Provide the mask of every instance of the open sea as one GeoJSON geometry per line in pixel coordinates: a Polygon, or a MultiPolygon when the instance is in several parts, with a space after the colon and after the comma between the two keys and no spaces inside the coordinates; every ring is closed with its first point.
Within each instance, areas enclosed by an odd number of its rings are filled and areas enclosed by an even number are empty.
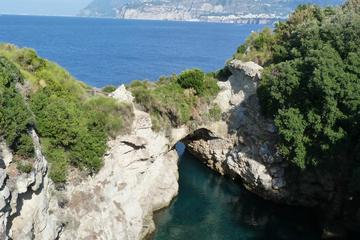
{"type": "Polygon", "coordinates": [[[261,29],[264,25],[243,25],[158,21],[143,21],[89,18],[63,17],[8,16],[4,15],[0,17],[0,42],[10,42],[22,47],[28,47],[36,49],[39,55],[56,62],[67,69],[77,78],[93,86],[100,87],[108,84],[119,85],[123,83],[128,83],[133,80],[156,80],[161,76],[180,72],[186,69],[196,67],[208,71],[214,71],[223,67],[225,62],[229,59],[250,32],[261,29]]]}
{"type": "MultiPolygon", "coordinates": [[[[65,68],[78,79],[92,86],[100,87],[111,84],[118,85],[135,80],[156,80],[161,76],[180,72],[186,69],[195,67],[208,71],[214,71],[223,67],[226,62],[250,33],[266,26],[262,25],[241,25],[206,23],[151,21],[140,21],[86,18],[55,17],[11,16],[2,15],[0,19],[0,42],[9,42],[22,47],[34,48],[40,56],[56,62],[65,68]]],[[[311,213],[303,209],[298,209],[276,205],[265,201],[248,192],[239,184],[217,174],[208,169],[187,152],[179,144],[179,194],[169,207],[154,214],[157,230],[152,237],[157,240],[304,240],[319,239],[320,235],[311,213]]]]}

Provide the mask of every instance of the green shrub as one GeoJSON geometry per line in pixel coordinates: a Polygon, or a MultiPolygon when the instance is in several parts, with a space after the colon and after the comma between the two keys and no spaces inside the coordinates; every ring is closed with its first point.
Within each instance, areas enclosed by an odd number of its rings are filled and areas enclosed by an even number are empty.
{"type": "Polygon", "coordinates": [[[261,51],[260,55],[267,56],[261,60],[268,66],[264,70],[258,91],[259,99],[262,111],[268,117],[274,118],[279,138],[277,145],[280,155],[294,166],[304,171],[315,168],[319,171],[326,171],[336,177],[336,181],[340,182],[341,188],[359,192],[360,140],[360,67],[360,52],[358,46],[360,46],[360,14],[355,7],[358,0],[349,1],[343,8],[328,8],[324,9],[311,5],[299,6],[286,22],[278,24],[272,34],[271,41],[258,40],[253,37],[248,41],[251,51],[261,51]]]}
{"type": "Polygon", "coordinates": [[[232,74],[228,67],[226,65],[225,67],[216,72],[214,77],[215,77],[221,81],[225,81],[228,80],[228,79],[232,74]]]}
{"type": "Polygon", "coordinates": [[[219,81],[210,74],[209,74],[205,76],[204,81],[204,90],[201,96],[206,98],[209,100],[213,97],[217,95],[219,93],[220,89],[216,82],[219,81]]]}
{"type": "Polygon", "coordinates": [[[49,177],[56,183],[62,183],[66,182],[68,171],[69,163],[69,159],[67,155],[67,154],[63,148],[57,148],[57,147],[50,144],[49,140],[43,138],[42,140],[42,144],[44,152],[46,156],[50,166],[49,171],[49,177]]]}
{"type": "Polygon", "coordinates": [[[34,157],[34,147],[32,139],[28,134],[22,134],[19,138],[14,150],[15,150],[15,153],[25,158],[30,158],[34,157]]]}
{"type": "Polygon", "coordinates": [[[205,74],[198,70],[188,70],[178,76],[174,75],[169,77],[162,77],[158,82],[154,83],[143,81],[135,81],[127,87],[132,93],[135,98],[135,102],[144,110],[150,113],[153,125],[153,129],[158,131],[161,129],[165,130],[171,126],[176,127],[180,126],[184,124],[190,126],[198,125],[206,119],[201,117],[208,113],[199,111],[203,105],[207,105],[220,90],[217,84],[217,80],[214,78],[214,74],[205,74]],[[198,94],[191,84],[196,81],[191,80],[194,75],[196,79],[196,75],[201,76],[201,94],[198,94]],[[185,83],[190,81],[190,85],[186,85],[181,86],[179,82],[185,83]]]}
{"type": "Polygon", "coordinates": [[[104,97],[98,96],[99,97],[90,98],[85,104],[85,109],[89,116],[88,117],[89,120],[88,125],[90,129],[104,129],[107,134],[112,137],[116,137],[124,128],[128,128],[132,121],[133,116],[132,107],[130,104],[120,103],[111,98],[104,97]]]}
{"type": "Polygon", "coordinates": [[[16,163],[17,170],[22,173],[26,173],[28,174],[32,171],[33,167],[34,166],[30,163],[25,161],[19,160],[17,160],[16,163]]]}
{"type": "Polygon", "coordinates": [[[252,32],[250,36],[247,39],[245,43],[238,48],[236,54],[232,57],[235,59],[239,59],[243,61],[253,61],[261,65],[266,65],[272,56],[271,50],[275,42],[275,36],[270,28],[265,28],[260,32],[252,32]]]}
{"type": "Polygon", "coordinates": [[[34,152],[31,140],[27,133],[29,127],[35,127],[41,139],[45,155],[49,161],[50,165],[49,175],[55,183],[66,182],[67,170],[71,164],[91,173],[97,172],[102,167],[102,158],[106,150],[108,139],[122,133],[128,132],[131,127],[133,118],[133,110],[131,105],[119,103],[115,100],[104,96],[93,96],[90,87],[76,80],[67,72],[57,65],[38,57],[35,51],[28,49],[19,49],[12,45],[0,45],[0,54],[6,57],[0,57],[0,132],[17,155],[28,158],[32,156],[34,152]],[[30,81],[29,88],[26,92],[27,96],[22,96],[16,88],[16,83],[24,83],[22,75],[26,76],[26,79],[30,81]]]}
{"type": "Polygon", "coordinates": [[[205,73],[198,69],[191,69],[183,72],[177,77],[177,83],[183,88],[187,89],[191,88],[195,90],[198,95],[202,95],[204,92],[205,87],[204,84],[205,73]]]}
{"type": "Polygon", "coordinates": [[[28,71],[33,72],[34,72],[45,66],[46,62],[45,60],[38,57],[36,53],[33,49],[28,49],[24,48],[17,51],[17,52],[15,55],[15,61],[17,62],[28,71]]]}
{"type": "Polygon", "coordinates": [[[220,108],[216,103],[212,108],[209,109],[209,114],[210,120],[217,121],[221,120],[221,114],[222,112],[220,108]]]}
{"type": "Polygon", "coordinates": [[[32,153],[31,144],[26,137],[28,128],[33,124],[32,115],[28,109],[21,95],[16,88],[16,83],[22,83],[23,79],[21,74],[14,64],[13,64],[4,57],[0,57],[0,135],[4,136],[7,143],[13,150],[18,151],[25,156],[31,157],[32,153]]]}
{"type": "Polygon", "coordinates": [[[116,89],[116,87],[112,85],[109,85],[102,88],[103,93],[104,92],[107,93],[111,93],[115,91],[116,89]]]}

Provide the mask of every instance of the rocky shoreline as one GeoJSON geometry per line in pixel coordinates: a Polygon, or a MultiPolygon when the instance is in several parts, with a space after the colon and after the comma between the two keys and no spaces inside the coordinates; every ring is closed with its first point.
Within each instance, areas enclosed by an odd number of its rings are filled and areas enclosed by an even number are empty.
{"type": "Polygon", "coordinates": [[[41,151],[39,139],[35,131],[31,129],[31,134],[36,150],[36,162],[34,170],[30,174],[14,172],[13,156],[2,140],[0,155],[1,166],[0,171],[0,233],[1,239],[42,239],[144,239],[154,231],[153,212],[168,206],[178,191],[178,157],[173,145],[180,141],[184,143],[189,151],[209,167],[221,174],[240,180],[248,190],[266,199],[284,203],[306,206],[317,206],[331,198],[334,191],[334,180],[325,176],[320,177],[314,172],[298,176],[301,181],[289,182],[289,167],[277,154],[275,146],[276,139],[275,128],[271,120],[264,119],[260,113],[256,92],[258,81],[261,77],[262,67],[252,62],[244,63],[234,59],[228,66],[232,74],[229,79],[218,83],[221,90],[215,101],[222,110],[222,120],[198,127],[195,131],[191,131],[185,126],[171,130],[170,136],[152,131],[150,114],[136,109],[131,94],[123,85],[111,95],[119,101],[133,104],[135,117],[131,133],[124,136],[120,136],[108,142],[109,149],[104,158],[104,165],[98,174],[87,177],[75,170],[71,173],[69,182],[64,189],[57,189],[48,177],[47,170],[47,162],[41,151]]]}
{"type": "Polygon", "coordinates": [[[261,77],[262,67],[252,62],[245,63],[234,59],[228,66],[232,74],[227,81],[218,83],[222,90],[215,100],[222,109],[223,121],[216,124],[226,126],[227,133],[218,134],[212,127],[205,126],[201,129],[186,137],[184,141],[188,150],[197,157],[209,167],[223,175],[227,175],[234,179],[239,179],[247,189],[265,199],[287,204],[313,207],[318,206],[329,200],[334,193],[335,189],[334,179],[314,171],[307,171],[305,175],[294,171],[279,155],[275,146],[277,139],[275,127],[272,120],[266,119],[262,116],[256,93],[258,82],[261,77]],[[294,182],[294,173],[296,177],[294,182]]]}

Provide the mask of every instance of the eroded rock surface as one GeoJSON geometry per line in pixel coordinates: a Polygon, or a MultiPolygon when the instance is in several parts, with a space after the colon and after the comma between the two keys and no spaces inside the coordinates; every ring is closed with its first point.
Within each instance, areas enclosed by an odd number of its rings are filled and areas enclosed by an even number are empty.
{"type": "MultiPolygon", "coordinates": [[[[170,131],[170,136],[152,131],[150,114],[134,109],[135,118],[131,133],[116,138],[108,142],[108,151],[104,158],[104,167],[95,176],[83,176],[74,168],[64,189],[57,189],[47,175],[47,162],[41,151],[39,139],[34,130],[30,131],[36,151],[36,155],[33,170],[28,174],[18,172],[11,152],[3,141],[0,141],[0,239],[28,240],[83,239],[123,239],[134,240],[146,238],[155,228],[153,220],[153,212],[167,206],[178,193],[178,172],[177,163],[178,157],[173,147],[180,140],[184,142],[189,150],[209,167],[222,174],[240,179],[246,188],[264,198],[288,203],[314,206],[330,198],[334,191],[333,179],[315,172],[307,171],[305,175],[296,173],[278,156],[276,148],[276,129],[271,120],[265,119],[261,116],[256,91],[262,68],[254,63],[245,63],[235,60],[228,63],[232,74],[228,80],[218,83],[221,90],[215,100],[222,110],[222,120],[202,125],[192,132],[185,126],[170,131]],[[298,182],[289,181],[288,174],[298,182]]],[[[133,98],[123,85],[110,96],[132,105],[133,98]]]]}
{"type": "Polygon", "coordinates": [[[142,239],[155,229],[152,217],[153,212],[167,206],[178,191],[177,153],[173,150],[169,150],[168,139],[152,131],[150,117],[147,113],[136,110],[133,130],[132,134],[119,137],[109,142],[109,150],[105,157],[105,164],[97,175],[76,185],[67,186],[66,196],[67,202],[62,213],[67,222],[66,226],[59,239],[142,239]]]}
{"type": "Polygon", "coordinates": [[[311,206],[318,205],[330,198],[334,190],[334,183],[332,178],[309,171],[305,174],[295,173],[279,155],[275,146],[276,140],[276,129],[272,121],[263,117],[260,113],[260,108],[256,92],[261,75],[262,67],[252,62],[242,62],[238,60],[232,60],[228,66],[232,74],[227,81],[217,83],[221,90],[214,101],[220,106],[223,116],[222,125],[225,121],[227,128],[227,134],[218,134],[213,130],[211,125],[205,126],[186,137],[184,141],[188,149],[203,162],[208,166],[221,174],[240,179],[246,188],[264,198],[287,203],[311,206]]]}
{"type": "MultiPolygon", "coordinates": [[[[142,239],[149,235],[155,228],[152,216],[153,212],[167,206],[178,193],[178,172],[177,163],[178,157],[176,151],[170,148],[169,141],[164,135],[153,132],[149,114],[135,109],[135,118],[131,133],[112,140],[108,142],[109,149],[104,159],[104,165],[100,172],[94,176],[86,177],[74,169],[64,189],[57,189],[47,175],[47,162],[42,153],[39,139],[34,130],[30,132],[34,143],[36,155],[33,170],[28,174],[18,172],[11,152],[2,140],[0,144],[0,239],[28,240],[83,239],[127,239],[131,240],[142,239]]],[[[123,86],[113,93],[113,97],[121,101],[132,103],[132,96],[123,86]]]]}
{"type": "Polygon", "coordinates": [[[1,187],[0,194],[0,239],[19,239],[23,240],[32,239],[56,239],[62,228],[62,224],[51,212],[57,209],[56,202],[52,200],[52,192],[54,188],[53,184],[49,180],[47,176],[47,162],[42,153],[39,139],[35,131],[31,129],[30,134],[33,140],[35,148],[35,162],[33,165],[33,169],[29,174],[25,173],[21,173],[17,171],[12,154],[3,141],[0,145],[0,159],[2,167],[0,170],[1,187]]]}

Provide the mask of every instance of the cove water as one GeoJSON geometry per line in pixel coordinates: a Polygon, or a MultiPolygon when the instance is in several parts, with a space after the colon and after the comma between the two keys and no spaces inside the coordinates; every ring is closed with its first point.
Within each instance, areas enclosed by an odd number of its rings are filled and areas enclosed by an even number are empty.
{"type": "Polygon", "coordinates": [[[206,167],[189,153],[184,150],[184,145],[178,143],[177,150],[180,156],[179,163],[179,193],[176,199],[172,203],[170,207],[160,211],[155,216],[155,220],[157,229],[153,237],[156,240],[311,240],[320,239],[320,233],[317,228],[316,219],[312,218],[312,213],[305,209],[288,207],[274,204],[263,200],[252,194],[242,187],[240,183],[235,182],[214,172],[206,167]]]}
{"type": "MultiPolygon", "coordinates": [[[[109,84],[118,85],[137,79],[157,80],[159,76],[178,73],[188,68],[197,67],[207,71],[213,71],[223,67],[224,63],[251,32],[261,29],[265,25],[241,25],[150,21],[136,21],[104,19],[51,17],[12,16],[0,16],[0,42],[10,42],[22,47],[34,48],[41,56],[58,63],[71,72],[74,76],[92,86],[101,87],[109,84]]],[[[248,192],[239,184],[218,175],[205,167],[180,147],[179,151],[180,189],[179,194],[170,207],[157,213],[156,218],[157,230],[153,237],[157,240],[257,240],[277,239],[306,240],[319,239],[319,234],[309,214],[302,210],[275,205],[260,199],[248,192]]]]}

